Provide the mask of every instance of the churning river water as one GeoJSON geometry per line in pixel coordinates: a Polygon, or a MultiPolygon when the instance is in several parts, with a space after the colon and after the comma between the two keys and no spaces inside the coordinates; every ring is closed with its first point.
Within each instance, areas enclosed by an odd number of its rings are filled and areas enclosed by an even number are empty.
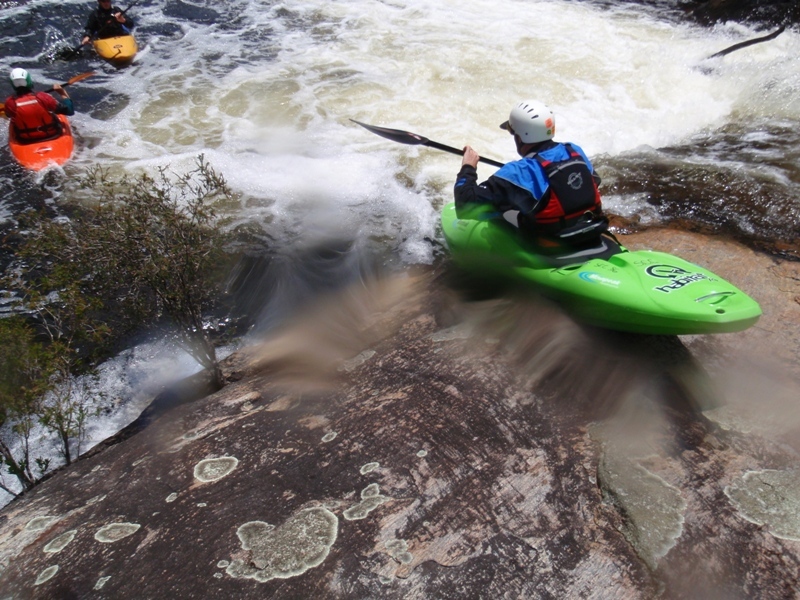
{"type": "MultiPolygon", "coordinates": [[[[429,263],[441,249],[437,210],[448,200],[460,159],[428,148],[397,145],[357,127],[350,119],[412,131],[451,146],[473,145],[482,155],[503,161],[515,159],[512,140],[497,127],[518,99],[535,98],[549,104],[557,116],[557,139],[580,143],[597,165],[609,211],[650,223],[679,218],[754,242],[790,244],[797,251],[800,206],[800,32],[788,30],[775,39],[708,61],[707,57],[731,45],[765,33],[731,23],[707,30],[643,8],[556,0],[441,0],[433,3],[416,0],[234,0],[224,1],[142,0],[131,9],[141,50],[133,66],[116,71],[87,50],[80,59],[57,60],[58,50],[76,44],[92,2],[85,0],[0,1],[0,73],[18,65],[29,69],[41,88],[92,69],[98,74],[69,88],[75,103],[76,154],[63,170],[33,176],[14,165],[0,131],[0,219],[6,226],[31,203],[48,201],[57,205],[71,178],[97,163],[115,170],[154,170],[161,165],[185,168],[202,152],[242,196],[237,218],[264,233],[265,246],[287,246],[336,226],[375,244],[405,263],[429,263]]],[[[494,168],[482,165],[478,175],[488,177],[494,168]]]]}
{"type": "MultiPolygon", "coordinates": [[[[98,163],[114,172],[189,169],[201,152],[242,198],[234,217],[263,241],[265,253],[281,253],[318,238],[344,233],[401,265],[429,264],[444,252],[437,211],[450,199],[460,158],[425,147],[395,144],[355,125],[349,119],[411,131],[451,146],[473,145],[483,156],[506,162],[515,158],[512,139],[497,127],[518,100],[532,98],[547,103],[557,115],[557,140],[579,143],[596,164],[607,211],[647,224],[679,221],[797,256],[800,246],[800,32],[788,30],[776,38],[709,61],[709,56],[733,44],[766,33],[733,23],[705,29],[644,7],[561,0],[337,0],[329,3],[318,0],[141,0],[132,9],[140,51],[133,65],[117,71],[87,50],[79,58],[60,60],[58,51],[78,43],[92,1],[86,0],[0,0],[0,86],[11,92],[5,76],[13,66],[29,69],[40,89],[93,69],[97,74],[68,88],[75,104],[76,153],[67,165],[38,174],[25,172],[10,158],[5,127],[0,128],[0,231],[9,232],[24,209],[46,205],[57,212],[73,180],[98,163]]],[[[487,178],[495,169],[481,164],[478,176],[487,178]]]]}

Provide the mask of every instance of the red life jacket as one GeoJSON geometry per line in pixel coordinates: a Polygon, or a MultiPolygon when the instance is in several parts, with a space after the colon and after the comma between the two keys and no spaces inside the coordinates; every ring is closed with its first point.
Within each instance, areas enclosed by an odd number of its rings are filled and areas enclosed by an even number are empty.
{"type": "Polygon", "coordinates": [[[9,104],[13,103],[14,115],[12,120],[17,136],[24,141],[36,141],[58,137],[62,132],[61,124],[56,115],[45,108],[34,93],[31,93],[9,99],[9,104]]]}
{"type": "Polygon", "coordinates": [[[537,224],[556,224],[563,228],[589,212],[598,215],[602,214],[600,194],[591,172],[580,154],[572,148],[570,144],[564,144],[570,158],[563,161],[554,162],[543,159],[537,153],[535,157],[545,172],[549,182],[549,199],[543,209],[535,214],[533,218],[537,224]]]}

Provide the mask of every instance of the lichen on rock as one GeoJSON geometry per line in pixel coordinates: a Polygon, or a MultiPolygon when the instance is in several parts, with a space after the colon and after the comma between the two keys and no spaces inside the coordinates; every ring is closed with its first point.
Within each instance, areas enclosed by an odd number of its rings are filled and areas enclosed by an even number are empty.
{"type": "Polygon", "coordinates": [[[344,361],[342,365],[337,369],[340,371],[350,372],[362,365],[374,356],[376,352],[372,350],[366,350],[350,360],[344,361]]]}
{"type": "Polygon", "coordinates": [[[741,515],[747,520],[760,526],[764,526],[776,537],[789,540],[800,541],[800,472],[793,470],[783,471],[777,470],[747,471],[739,484],[727,486],[724,491],[741,515]]]}
{"type": "Polygon", "coordinates": [[[47,568],[41,572],[33,584],[36,586],[40,585],[51,579],[55,576],[59,569],[59,565],[55,565],[47,568]]]}
{"type": "Polygon", "coordinates": [[[391,557],[399,562],[403,564],[410,564],[413,560],[413,555],[408,550],[408,545],[406,541],[395,539],[385,543],[385,545],[391,557]]]}
{"type": "Polygon", "coordinates": [[[32,519],[26,524],[25,529],[29,531],[42,531],[59,519],[57,517],[49,516],[43,516],[39,517],[36,517],[32,519]]]}
{"type": "Polygon", "coordinates": [[[94,537],[98,542],[105,543],[112,543],[118,541],[135,533],[142,525],[131,523],[113,523],[104,526],[96,532],[94,537]]]}
{"type": "Polygon", "coordinates": [[[380,464],[377,462],[371,462],[364,465],[360,468],[360,473],[363,475],[371,472],[376,470],[376,469],[380,468],[380,464]]]}
{"type": "Polygon", "coordinates": [[[679,490],[661,478],[647,470],[631,458],[624,456],[620,448],[608,447],[600,463],[598,474],[603,491],[621,511],[626,523],[623,533],[645,563],[652,569],[656,569],[660,559],[664,557],[675,544],[682,533],[686,503],[679,490]]]}
{"type": "Polygon", "coordinates": [[[44,547],[44,552],[49,553],[56,553],[60,551],[76,538],[77,530],[71,530],[55,538],[44,547]]]}
{"type": "Polygon", "coordinates": [[[373,510],[382,504],[387,501],[387,497],[380,494],[380,489],[377,483],[372,483],[362,490],[361,495],[361,501],[344,511],[343,515],[346,520],[350,521],[363,519],[373,510]]]}
{"type": "Polygon", "coordinates": [[[233,560],[226,568],[226,573],[230,576],[238,578],[251,578],[261,582],[298,576],[319,565],[325,560],[338,535],[338,519],[335,514],[325,508],[315,507],[301,510],[293,515],[277,528],[267,523],[257,521],[246,523],[238,528],[237,533],[243,549],[250,552],[250,561],[233,560]]]}
{"type": "Polygon", "coordinates": [[[194,477],[198,480],[204,483],[213,482],[223,478],[231,473],[238,466],[238,458],[227,456],[225,457],[201,460],[194,468],[194,477]]]}

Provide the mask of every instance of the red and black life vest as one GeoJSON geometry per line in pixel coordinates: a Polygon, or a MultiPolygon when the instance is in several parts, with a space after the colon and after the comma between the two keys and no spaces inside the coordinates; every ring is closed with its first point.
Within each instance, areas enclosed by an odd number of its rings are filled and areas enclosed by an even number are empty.
{"type": "Polygon", "coordinates": [[[61,124],[57,116],[45,108],[34,93],[30,93],[10,99],[14,106],[14,113],[13,122],[16,134],[22,141],[38,141],[58,137],[62,132],[61,124]]]}
{"type": "Polygon", "coordinates": [[[544,170],[549,182],[548,198],[545,207],[532,216],[536,223],[543,225],[554,224],[560,227],[566,226],[588,213],[602,214],[600,193],[589,168],[579,153],[569,144],[564,145],[570,156],[566,160],[554,162],[544,159],[536,153],[535,158],[544,170]]]}

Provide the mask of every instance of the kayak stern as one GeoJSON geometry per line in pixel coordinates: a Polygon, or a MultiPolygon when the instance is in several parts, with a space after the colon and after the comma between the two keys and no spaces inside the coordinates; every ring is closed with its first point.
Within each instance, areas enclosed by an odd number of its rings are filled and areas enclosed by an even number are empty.
{"type": "Polygon", "coordinates": [[[57,115],[62,125],[62,135],[53,139],[30,143],[21,143],[12,127],[9,123],[9,147],[14,158],[24,167],[33,171],[40,171],[53,164],[62,165],[71,158],[74,148],[74,142],[71,125],[66,115],[57,115]]]}

